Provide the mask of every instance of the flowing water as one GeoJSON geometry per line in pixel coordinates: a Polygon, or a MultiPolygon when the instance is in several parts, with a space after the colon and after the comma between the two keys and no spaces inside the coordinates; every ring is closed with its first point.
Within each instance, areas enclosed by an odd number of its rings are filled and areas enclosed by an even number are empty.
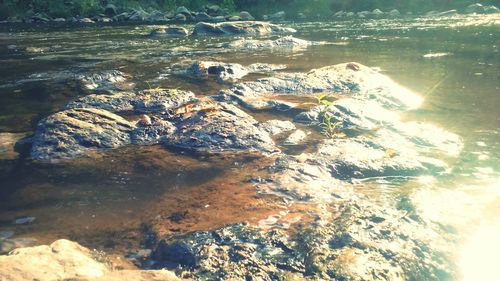
{"type": "MultiPolygon", "coordinates": [[[[368,195],[375,203],[394,204],[404,198],[411,198],[421,216],[460,236],[457,248],[451,254],[463,280],[491,280],[500,273],[497,263],[500,258],[500,43],[500,15],[452,17],[453,18],[292,23],[286,24],[298,30],[297,38],[330,43],[293,51],[229,51],[218,48],[218,44],[235,38],[151,39],[148,35],[153,26],[58,28],[0,27],[0,132],[32,133],[38,121],[61,108],[64,104],[80,95],[74,86],[65,82],[73,75],[97,70],[118,69],[132,76],[139,89],[162,87],[191,90],[199,96],[215,94],[227,85],[170,75],[169,69],[176,63],[188,59],[214,60],[244,64],[259,63],[285,64],[288,72],[302,72],[329,65],[352,61],[376,68],[403,86],[424,97],[424,102],[420,108],[405,113],[405,118],[430,123],[459,135],[465,145],[457,158],[445,159],[452,170],[441,176],[412,178],[404,180],[379,178],[355,182],[356,191],[368,195]]],[[[283,208],[277,198],[255,192],[248,178],[260,173],[265,161],[251,155],[211,157],[157,146],[118,149],[95,158],[74,160],[66,164],[38,164],[25,157],[15,160],[1,160],[0,205],[0,231],[14,231],[14,237],[33,237],[43,244],[59,238],[70,238],[87,246],[125,255],[130,248],[138,247],[149,223],[161,216],[168,216],[173,223],[162,226],[170,233],[209,229],[244,220],[256,222],[283,208]],[[13,225],[15,219],[23,216],[36,217],[30,224],[13,225]]],[[[281,112],[259,112],[254,114],[258,120],[287,119],[281,112]]]]}

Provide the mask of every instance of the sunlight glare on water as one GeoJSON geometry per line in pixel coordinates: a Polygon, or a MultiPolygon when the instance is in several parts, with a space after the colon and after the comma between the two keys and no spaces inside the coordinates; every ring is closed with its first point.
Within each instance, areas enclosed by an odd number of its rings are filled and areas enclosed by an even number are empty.
{"type": "Polygon", "coordinates": [[[473,234],[464,246],[462,250],[460,263],[463,276],[463,281],[475,281],[479,280],[484,281],[491,281],[498,280],[500,276],[500,268],[499,264],[500,260],[500,220],[496,220],[495,222],[487,225],[480,225],[476,233],[473,234]]]}

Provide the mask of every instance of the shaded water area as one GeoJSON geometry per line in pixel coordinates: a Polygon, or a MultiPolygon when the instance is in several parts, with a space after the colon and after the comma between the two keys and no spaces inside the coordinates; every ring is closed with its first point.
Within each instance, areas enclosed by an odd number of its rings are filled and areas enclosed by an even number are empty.
{"type": "MultiPolygon", "coordinates": [[[[234,37],[149,38],[153,26],[42,28],[0,26],[0,132],[33,134],[38,122],[84,94],[73,79],[76,75],[105,70],[119,70],[130,75],[136,89],[174,88],[192,91],[197,97],[210,96],[232,85],[174,75],[170,71],[174,65],[188,59],[216,61],[246,65],[254,63],[284,64],[287,68],[279,72],[307,72],[312,69],[353,61],[376,69],[423,98],[422,106],[402,113],[403,120],[426,122],[458,135],[464,147],[455,158],[443,155],[436,156],[448,164],[448,171],[434,175],[373,177],[349,181],[349,188],[368,202],[382,208],[404,209],[403,202],[411,202],[411,210],[426,222],[421,227],[438,228],[447,242],[443,251],[454,266],[451,274],[421,275],[430,280],[491,280],[500,273],[496,263],[500,258],[500,101],[500,15],[482,15],[447,18],[291,23],[283,24],[297,29],[296,38],[327,43],[296,50],[228,50],[219,47],[221,43],[233,41],[234,37]]],[[[0,233],[13,232],[13,238],[33,238],[39,243],[48,243],[60,238],[68,238],[89,247],[124,256],[152,246],[151,236],[167,237],[217,228],[244,221],[266,230],[291,224],[305,225],[321,213],[324,202],[297,202],[257,187],[255,178],[265,177],[275,158],[246,154],[203,154],[161,145],[130,146],[60,163],[39,163],[30,159],[21,145],[19,159],[5,152],[0,161],[0,233]],[[34,221],[24,224],[14,224],[15,219],[34,216],[34,221]]],[[[300,146],[280,147],[283,152],[294,155],[312,151],[324,136],[304,126],[311,134],[311,140],[300,146]]],[[[261,122],[272,119],[291,120],[294,113],[277,110],[244,110],[261,122]]],[[[251,81],[271,74],[262,73],[245,76],[243,80],[251,81]]],[[[312,100],[308,98],[287,97],[291,101],[301,103],[312,100]]],[[[437,239],[427,247],[442,248],[437,239]]],[[[290,233],[300,230],[286,227],[290,233]]]]}

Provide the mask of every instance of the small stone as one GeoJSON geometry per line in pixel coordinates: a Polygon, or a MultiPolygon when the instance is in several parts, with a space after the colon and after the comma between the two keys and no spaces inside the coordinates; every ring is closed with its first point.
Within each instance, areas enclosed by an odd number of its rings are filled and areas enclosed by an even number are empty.
{"type": "Polygon", "coordinates": [[[18,225],[31,223],[35,221],[36,219],[35,217],[23,216],[25,217],[20,217],[15,219],[14,224],[18,224],[18,225]]]}
{"type": "Polygon", "coordinates": [[[0,231],[0,240],[6,239],[12,237],[14,234],[14,232],[12,231],[0,231]]]}

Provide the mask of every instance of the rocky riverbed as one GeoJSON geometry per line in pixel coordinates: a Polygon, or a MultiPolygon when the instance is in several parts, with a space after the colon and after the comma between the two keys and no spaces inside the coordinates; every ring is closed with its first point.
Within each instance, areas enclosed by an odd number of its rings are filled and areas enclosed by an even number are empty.
{"type": "MultiPolygon", "coordinates": [[[[463,164],[470,153],[468,137],[422,117],[429,109],[426,102],[431,92],[419,92],[404,86],[384,70],[395,64],[392,60],[382,69],[376,64],[350,60],[349,45],[327,37],[306,37],[306,33],[316,31],[305,25],[290,26],[253,21],[236,21],[232,23],[200,23],[184,28],[168,26],[129,31],[138,37],[128,44],[137,46],[136,53],[124,52],[119,44],[91,47],[95,56],[77,59],[79,63],[26,74],[15,81],[3,81],[2,89],[48,88],[48,109],[34,117],[20,111],[30,121],[12,125],[8,116],[2,117],[1,126],[20,129],[17,133],[0,133],[2,174],[9,186],[1,190],[10,200],[0,219],[1,276],[15,280],[33,276],[46,280],[66,278],[152,280],[452,280],[461,278],[454,255],[466,234],[424,212],[419,195],[425,179],[449,179],[476,169],[463,164]],[[66,240],[46,241],[57,235],[110,252],[108,256],[66,240]],[[325,61],[325,57],[340,51],[347,52],[342,58],[325,61]],[[385,195],[386,185],[402,191],[397,196],[385,195]],[[55,225],[48,226],[49,217],[55,219],[55,225]],[[304,64],[309,60],[318,59],[320,63],[304,64]],[[49,267],[43,274],[36,270],[49,267]],[[51,245],[31,247],[42,243],[51,245]]],[[[70,45],[56,46],[34,54],[16,46],[2,53],[3,58],[29,58],[41,63],[55,58],[67,63],[70,45]]],[[[426,63],[423,53],[417,58],[426,63]]],[[[498,22],[492,16],[487,22],[498,22]]]]}

